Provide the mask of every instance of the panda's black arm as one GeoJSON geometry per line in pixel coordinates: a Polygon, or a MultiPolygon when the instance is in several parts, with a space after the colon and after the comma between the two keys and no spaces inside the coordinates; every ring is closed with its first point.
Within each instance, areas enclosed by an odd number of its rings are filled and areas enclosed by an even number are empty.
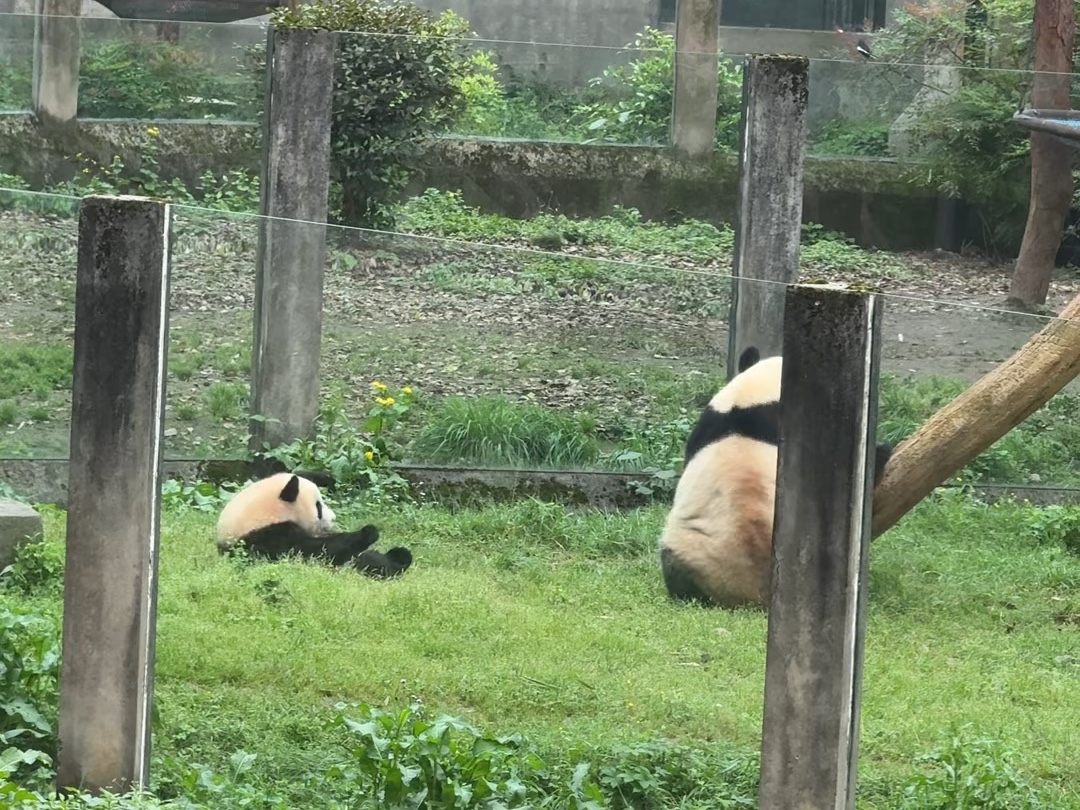
{"type": "Polygon", "coordinates": [[[276,560],[293,553],[310,558],[324,558],[337,565],[345,565],[380,539],[378,527],[369,524],[354,532],[340,532],[314,536],[295,523],[287,522],[265,527],[246,536],[240,544],[254,557],[276,560]]]}

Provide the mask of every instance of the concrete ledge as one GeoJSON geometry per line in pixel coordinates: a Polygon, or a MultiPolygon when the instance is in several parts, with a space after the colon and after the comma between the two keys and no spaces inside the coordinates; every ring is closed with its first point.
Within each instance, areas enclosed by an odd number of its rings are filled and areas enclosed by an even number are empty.
{"type": "Polygon", "coordinates": [[[7,499],[0,499],[0,570],[14,562],[17,547],[25,543],[40,541],[43,528],[41,516],[30,506],[18,501],[7,499]]]}
{"type": "MultiPolygon", "coordinates": [[[[571,506],[610,509],[630,509],[653,503],[670,503],[671,493],[644,494],[640,488],[652,484],[649,474],[596,471],[547,471],[394,465],[394,469],[409,482],[413,494],[418,501],[469,506],[531,497],[571,506]]],[[[68,461],[64,459],[0,459],[0,478],[33,503],[49,503],[66,509],[68,461]]],[[[181,479],[187,482],[245,480],[251,475],[252,463],[241,459],[208,459],[204,460],[165,460],[163,466],[166,477],[181,479]]],[[[1080,506],[1080,489],[1052,486],[986,484],[972,487],[973,493],[988,501],[1012,498],[1036,506],[1063,504],[1080,506]]],[[[945,484],[940,490],[956,488],[945,484]]]]}

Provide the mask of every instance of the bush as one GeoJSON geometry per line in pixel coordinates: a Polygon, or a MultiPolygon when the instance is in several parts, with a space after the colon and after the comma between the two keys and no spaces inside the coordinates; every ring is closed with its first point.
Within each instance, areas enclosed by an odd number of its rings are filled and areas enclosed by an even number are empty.
{"type": "Polygon", "coordinates": [[[19,610],[10,610],[0,605],[0,727],[0,771],[18,774],[27,784],[43,785],[52,777],[51,767],[56,754],[57,742],[54,726],[60,649],[57,629],[50,620],[19,610]]]}
{"type": "Polygon", "coordinates": [[[1013,123],[1012,116],[1030,88],[1032,63],[1031,40],[1033,0],[983,0],[981,18],[970,15],[969,2],[945,0],[924,6],[906,5],[896,12],[894,25],[876,34],[874,48],[879,60],[893,64],[892,75],[901,75],[924,86],[913,63],[955,61],[963,75],[960,90],[923,107],[910,132],[916,155],[924,164],[913,170],[924,177],[929,173],[941,191],[964,199],[973,206],[982,222],[986,244],[993,249],[1010,250],[1018,245],[1023,232],[1029,196],[1029,140],[1027,132],[1013,123]]]}
{"type": "MultiPolygon", "coordinates": [[[[607,68],[600,76],[589,81],[592,88],[609,88],[617,100],[580,105],[573,116],[573,122],[585,127],[594,141],[626,143],[668,143],[673,105],[675,41],[673,35],[647,26],[628,47],[638,52],[628,64],[607,68]]],[[[716,135],[716,142],[721,148],[736,148],[738,143],[738,123],[741,112],[742,89],[741,66],[722,56],[719,60],[716,135]]]]}
{"type": "Polygon", "coordinates": [[[279,29],[325,29],[354,33],[340,35],[335,76],[332,145],[335,175],[341,184],[341,221],[352,226],[381,227],[392,225],[391,198],[406,185],[420,155],[422,140],[446,127],[462,111],[462,81],[471,72],[465,20],[449,11],[438,16],[399,0],[385,4],[377,0],[322,0],[293,9],[278,7],[270,21],[279,29]]]}
{"type": "Polygon", "coordinates": [[[85,46],[80,68],[78,116],[89,118],[163,119],[172,118],[211,118],[221,114],[220,104],[209,100],[224,100],[236,103],[244,101],[240,85],[220,76],[206,61],[201,53],[168,42],[110,39],[85,46]]]}

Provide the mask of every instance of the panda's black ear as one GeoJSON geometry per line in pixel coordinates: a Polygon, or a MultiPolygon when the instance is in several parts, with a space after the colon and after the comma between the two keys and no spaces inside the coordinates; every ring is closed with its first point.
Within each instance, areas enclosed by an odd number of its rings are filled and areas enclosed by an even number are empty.
{"type": "Polygon", "coordinates": [[[296,501],[299,493],[299,477],[295,474],[290,477],[288,482],[279,494],[279,498],[283,501],[291,503],[296,501]]]}
{"type": "Polygon", "coordinates": [[[738,372],[740,373],[754,365],[760,360],[760,352],[757,347],[750,346],[745,349],[740,356],[738,364],[738,372]]]}

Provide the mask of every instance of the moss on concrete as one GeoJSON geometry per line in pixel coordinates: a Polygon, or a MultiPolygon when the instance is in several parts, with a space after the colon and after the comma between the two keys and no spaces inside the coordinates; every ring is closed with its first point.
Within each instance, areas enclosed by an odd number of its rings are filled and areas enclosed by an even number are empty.
{"type": "MultiPolygon", "coordinates": [[[[671,147],[629,146],[444,138],[430,140],[420,169],[407,189],[414,194],[428,187],[463,190],[466,201],[484,210],[524,218],[552,208],[575,217],[607,214],[615,205],[637,208],[646,218],[663,220],[691,216],[716,223],[734,221],[739,160],[735,154],[716,152],[703,159],[688,159],[671,147]]],[[[850,234],[864,244],[894,249],[930,246],[938,196],[914,165],[887,159],[810,158],[806,158],[804,206],[813,220],[850,234]],[[864,233],[867,206],[887,212],[890,232],[882,232],[883,220],[870,232],[864,233]]],[[[132,170],[139,166],[148,123],[127,121],[83,121],[71,132],[40,128],[28,115],[0,115],[0,170],[21,175],[35,188],[72,177],[78,166],[75,156],[81,152],[106,165],[117,154],[132,170]]],[[[154,123],[161,175],[180,178],[191,187],[207,169],[219,174],[238,167],[257,172],[260,156],[260,127],[253,124],[188,121],[154,123]]]]}
{"type": "Polygon", "coordinates": [[[81,153],[102,164],[109,164],[114,156],[119,156],[125,165],[134,169],[139,167],[149,126],[157,130],[158,157],[162,175],[178,177],[191,186],[207,169],[220,173],[232,168],[258,169],[260,128],[251,124],[196,121],[153,123],[118,120],[80,121],[75,128],[58,129],[38,125],[29,114],[0,114],[0,170],[20,175],[36,188],[72,178],[78,167],[77,155],[81,153]]]}

